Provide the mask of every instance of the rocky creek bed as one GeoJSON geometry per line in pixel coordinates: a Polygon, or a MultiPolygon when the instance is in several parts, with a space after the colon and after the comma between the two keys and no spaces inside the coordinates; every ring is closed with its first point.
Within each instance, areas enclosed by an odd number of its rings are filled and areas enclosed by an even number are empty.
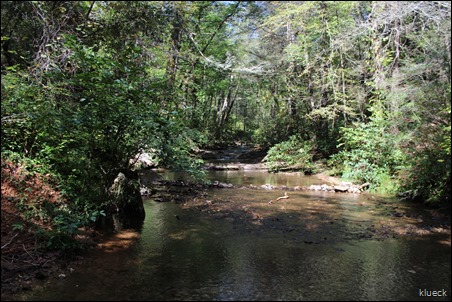
{"type": "MultiPolygon", "coordinates": [[[[180,181],[160,181],[160,189],[154,189],[154,194],[150,194],[146,197],[157,202],[173,202],[180,203],[183,208],[199,212],[213,219],[224,219],[238,226],[243,225],[258,227],[262,230],[268,229],[279,230],[283,233],[289,233],[294,231],[294,225],[306,235],[311,230],[315,230],[308,236],[322,239],[338,237],[352,239],[377,239],[392,238],[400,236],[413,236],[438,235],[444,243],[450,245],[450,228],[451,218],[441,209],[427,209],[423,206],[399,201],[394,198],[382,197],[366,193],[360,194],[359,198],[347,198],[358,193],[349,193],[345,190],[335,190],[336,185],[327,185],[304,187],[295,187],[264,185],[260,186],[251,185],[241,186],[217,182],[207,185],[195,185],[180,181]],[[362,221],[351,221],[341,216],[344,212],[340,209],[345,205],[348,211],[355,211],[366,214],[362,221]],[[299,204],[304,202],[309,204],[308,210],[299,204]],[[304,191],[310,196],[306,202],[304,191]]],[[[320,243],[308,238],[307,243],[320,243]]],[[[337,178],[334,182],[341,183],[337,178]]]]}
{"type": "MultiPolygon", "coordinates": [[[[370,194],[366,192],[370,183],[354,184],[323,173],[312,175],[322,183],[306,186],[297,186],[262,184],[235,184],[219,181],[213,181],[208,184],[191,183],[183,180],[160,180],[154,172],[150,178],[142,177],[143,182],[142,194],[158,202],[172,201],[181,204],[184,208],[200,212],[213,219],[225,219],[238,226],[243,224],[253,227],[259,226],[260,230],[277,229],[284,233],[294,233],[293,224],[298,225],[298,230],[315,230],[310,236],[318,239],[301,240],[310,243],[317,243],[326,238],[342,237],[352,239],[372,238],[379,239],[402,236],[414,236],[437,235],[442,242],[450,246],[450,230],[451,218],[448,209],[434,209],[392,198],[370,194]],[[368,213],[367,217],[361,221],[350,221],[333,212],[343,213],[344,199],[348,212],[368,213]],[[309,206],[307,210],[300,205],[304,202],[303,197],[312,195],[313,200],[308,200],[309,206]]],[[[200,152],[206,163],[205,170],[228,171],[266,171],[265,165],[262,161],[265,154],[262,149],[242,146],[223,150],[214,150],[200,152]]]]}

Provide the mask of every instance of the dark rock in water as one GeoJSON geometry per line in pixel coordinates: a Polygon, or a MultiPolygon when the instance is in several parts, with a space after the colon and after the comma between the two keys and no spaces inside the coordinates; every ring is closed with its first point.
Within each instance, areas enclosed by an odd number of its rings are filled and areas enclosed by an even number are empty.
{"type": "Polygon", "coordinates": [[[123,172],[119,172],[108,192],[110,200],[109,206],[105,209],[106,215],[98,221],[98,226],[99,226],[107,230],[118,231],[124,228],[132,228],[139,229],[141,228],[145,217],[145,213],[138,178],[138,173],[131,171],[125,171],[123,172]]]}
{"type": "Polygon", "coordinates": [[[334,186],[334,190],[337,192],[347,192],[349,188],[348,186],[334,186]]]}
{"type": "Polygon", "coordinates": [[[371,184],[367,182],[363,184],[358,187],[361,191],[362,190],[369,188],[370,185],[371,184]]]}
{"type": "Polygon", "coordinates": [[[401,212],[396,212],[392,215],[395,217],[404,217],[405,215],[405,213],[401,212]]]}

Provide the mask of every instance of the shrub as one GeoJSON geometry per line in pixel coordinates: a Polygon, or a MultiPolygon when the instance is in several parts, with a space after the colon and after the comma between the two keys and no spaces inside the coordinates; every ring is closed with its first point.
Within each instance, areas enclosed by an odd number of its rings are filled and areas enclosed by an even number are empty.
{"type": "Polygon", "coordinates": [[[311,143],[304,141],[295,135],[290,137],[290,139],[281,143],[277,144],[270,148],[264,160],[267,164],[269,171],[274,172],[288,170],[294,170],[302,171],[306,173],[312,173],[314,166],[312,159],[312,151],[313,147],[311,143]]]}

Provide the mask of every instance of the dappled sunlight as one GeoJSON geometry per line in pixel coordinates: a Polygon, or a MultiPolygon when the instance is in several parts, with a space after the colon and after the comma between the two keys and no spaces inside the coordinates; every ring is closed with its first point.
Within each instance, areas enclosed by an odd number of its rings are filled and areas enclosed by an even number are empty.
{"type": "Polygon", "coordinates": [[[122,230],[117,233],[104,237],[98,245],[97,247],[102,250],[106,252],[115,252],[129,248],[135,243],[137,239],[141,236],[139,232],[132,230],[122,230]]]}
{"type": "Polygon", "coordinates": [[[438,242],[447,246],[451,247],[451,237],[449,236],[448,238],[440,240],[438,240],[438,242]]]}
{"type": "Polygon", "coordinates": [[[232,223],[244,223],[257,228],[278,230],[285,232],[298,233],[294,238],[299,239],[306,237],[321,239],[328,238],[335,240],[370,238],[385,238],[415,236],[426,236],[438,233],[450,235],[450,228],[439,225],[432,227],[432,221],[423,218],[427,213],[406,204],[381,197],[376,198],[368,194],[357,194],[314,192],[307,193],[297,192],[286,192],[278,190],[268,190],[270,191],[241,188],[239,189],[215,189],[209,190],[207,195],[202,198],[198,197],[194,200],[184,204],[184,208],[195,208],[213,218],[226,220],[232,223]]]}
{"type": "MultiPolygon", "coordinates": [[[[444,240],[445,234],[434,236],[381,236],[376,232],[366,229],[370,224],[359,216],[353,216],[351,210],[342,208],[340,204],[348,204],[346,195],[310,198],[303,194],[292,195],[278,203],[268,204],[267,199],[283,196],[284,192],[264,192],[222,189],[211,190],[204,196],[182,205],[145,200],[146,216],[141,235],[131,231],[115,234],[108,243],[117,252],[97,253],[90,265],[79,269],[64,282],[34,296],[47,300],[61,299],[98,300],[102,297],[133,301],[154,300],[300,300],[300,289],[308,289],[303,292],[303,299],[316,300],[319,296],[331,301],[339,293],[353,294],[351,300],[359,300],[364,296],[380,296],[384,300],[391,300],[395,288],[407,301],[414,296],[412,289],[422,284],[426,286],[446,286],[450,272],[450,246],[437,240],[444,240]],[[119,248],[115,245],[136,238],[135,245],[126,248],[119,248]]],[[[376,215],[385,226],[391,222],[400,222],[403,217],[385,216],[385,212],[376,215]]]]}
{"type": "Polygon", "coordinates": [[[195,228],[188,228],[190,229],[186,229],[176,232],[170,233],[169,232],[168,237],[175,240],[183,240],[194,236],[192,235],[197,232],[197,229],[195,228]]]}

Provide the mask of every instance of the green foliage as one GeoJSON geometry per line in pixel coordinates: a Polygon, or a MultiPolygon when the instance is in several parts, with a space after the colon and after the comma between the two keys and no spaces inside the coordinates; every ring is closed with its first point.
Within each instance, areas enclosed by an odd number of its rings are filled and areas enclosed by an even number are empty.
{"type": "MultiPolygon", "coordinates": [[[[409,159],[410,168],[406,176],[403,180],[402,186],[402,190],[408,191],[410,196],[415,200],[432,204],[444,203],[450,205],[451,195],[451,156],[450,141],[451,137],[450,126],[444,126],[439,129],[428,128],[423,130],[434,134],[435,139],[437,140],[437,144],[430,144],[417,148],[409,159]]],[[[424,137],[429,136],[426,132],[424,137]]]]}
{"type": "Polygon", "coordinates": [[[283,119],[276,121],[276,125],[268,121],[271,119],[266,119],[261,121],[264,124],[254,130],[252,136],[252,142],[258,144],[265,146],[273,145],[285,140],[288,136],[288,133],[285,131],[281,131],[281,129],[284,129],[283,124],[284,124],[283,119]]]}
{"type": "MultiPolygon", "coordinates": [[[[130,171],[129,160],[143,148],[159,150],[160,162],[164,165],[185,170],[198,175],[200,161],[191,157],[191,152],[202,139],[198,132],[187,129],[182,115],[173,114],[184,110],[171,110],[173,99],[162,106],[162,96],[168,88],[147,73],[162,62],[156,62],[151,53],[154,48],[143,48],[127,42],[125,47],[112,48],[118,40],[88,41],[87,35],[92,27],[103,28],[92,22],[77,25],[77,34],[68,30],[51,37],[43,37],[43,39],[56,39],[49,42],[53,50],[46,55],[47,61],[37,60],[36,65],[29,69],[9,65],[2,77],[2,154],[12,151],[20,153],[30,160],[38,162],[49,171],[58,176],[58,188],[70,202],[62,208],[38,207],[23,204],[22,210],[27,217],[53,220],[54,229],[48,237],[49,247],[71,248],[70,240],[79,227],[90,223],[103,215],[103,211],[113,201],[108,190],[118,173],[130,171]]],[[[36,3],[43,16],[51,13],[40,3],[36,3]]],[[[106,33],[116,25],[112,19],[107,22],[106,33]]],[[[139,14],[145,5],[141,4],[133,7],[138,10],[130,14],[139,14]]],[[[133,29],[138,36],[141,25],[137,24],[133,29]]]]}
{"type": "Polygon", "coordinates": [[[183,125],[179,124],[176,119],[166,124],[161,133],[165,136],[165,137],[157,152],[158,161],[160,161],[161,165],[176,171],[182,171],[195,180],[203,181],[205,175],[205,171],[201,167],[204,163],[202,159],[197,158],[194,154],[198,147],[198,146],[206,143],[205,136],[201,133],[195,130],[189,129],[185,129],[183,125]],[[172,134],[182,130],[183,128],[185,130],[177,136],[172,134]]]}
{"type": "Polygon", "coordinates": [[[38,102],[34,102],[35,98],[39,98],[39,93],[34,85],[29,85],[27,80],[28,76],[25,72],[20,72],[15,73],[11,72],[4,75],[2,73],[2,103],[1,110],[2,114],[1,143],[2,150],[9,150],[28,154],[32,153],[36,143],[37,128],[35,121],[41,121],[43,117],[42,115],[46,109],[38,102]]]}
{"type": "Polygon", "coordinates": [[[376,116],[381,116],[373,118],[370,123],[356,123],[353,128],[341,128],[341,143],[338,147],[342,150],[330,157],[329,164],[342,172],[342,177],[361,183],[370,182],[370,191],[384,193],[395,193],[398,189],[398,172],[403,169],[406,162],[405,155],[398,145],[398,140],[397,136],[391,133],[389,121],[385,115],[381,115],[375,110],[376,116]]]}
{"type": "Polygon", "coordinates": [[[12,230],[19,231],[23,231],[25,227],[23,224],[18,223],[16,224],[12,224],[12,230]]]}
{"type": "MultiPolygon", "coordinates": [[[[90,209],[81,210],[76,203],[70,202],[63,196],[56,200],[49,200],[42,196],[35,193],[42,191],[42,186],[46,186],[46,190],[55,190],[62,180],[59,176],[52,173],[50,167],[37,159],[32,159],[25,157],[18,153],[4,152],[2,155],[2,179],[9,182],[19,194],[14,204],[21,216],[28,226],[40,235],[46,243],[46,248],[51,249],[64,250],[68,249],[81,248],[81,243],[74,239],[79,232],[79,228],[91,223],[96,219],[105,214],[101,211],[94,211],[90,209]],[[8,171],[17,171],[13,173],[8,173],[8,171]]],[[[25,222],[23,223],[17,223],[12,226],[14,230],[25,230],[25,222]]]]}
{"type": "Polygon", "coordinates": [[[269,170],[273,172],[288,170],[298,170],[307,173],[312,173],[314,166],[312,159],[312,151],[313,147],[311,143],[304,141],[296,136],[291,136],[289,140],[278,144],[270,148],[264,160],[269,170]]]}
{"type": "Polygon", "coordinates": [[[404,183],[403,190],[409,191],[411,196],[414,200],[435,204],[442,202],[450,203],[451,189],[451,183],[450,179],[451,169],[450,153],[447,154],[438,150],[425,150],[418,153],[411,159],[413,166],[410,170],[409,176],[404,183]]]}

